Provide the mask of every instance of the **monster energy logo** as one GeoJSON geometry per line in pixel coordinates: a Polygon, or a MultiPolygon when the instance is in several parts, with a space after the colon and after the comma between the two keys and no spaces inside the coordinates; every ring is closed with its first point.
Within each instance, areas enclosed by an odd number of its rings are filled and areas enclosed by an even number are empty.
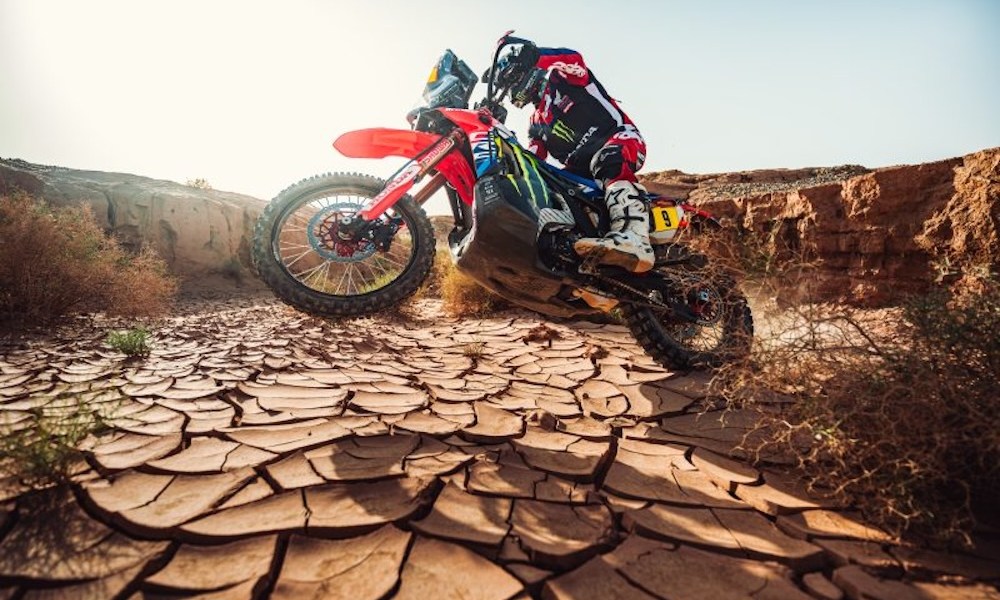
{"type": "Polygon", "coordinates": [[[575,137],[575,132],[559,119],[552,125],[552,134],[566,142],[571,143],[575,137]]]}

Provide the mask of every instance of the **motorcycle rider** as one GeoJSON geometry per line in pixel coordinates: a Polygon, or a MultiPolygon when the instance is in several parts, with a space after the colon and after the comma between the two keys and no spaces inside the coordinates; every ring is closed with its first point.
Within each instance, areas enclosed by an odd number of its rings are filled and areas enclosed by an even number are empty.
{"type": "Polygon", "coordinates": [[[646,145],[637,128],[587,67],[580,53],[566,48],[544,48],[528,42],[508,52],[500,61],[500,81],[510,86],[510,100],[519,109],[530,103],[535,107],[529,126],[529,149],[542,159],[550,155],[562,163],[569,172],[594,179],[603,185],[610,218],[610,231],[602,238],[581,238],[573,246],[580,256],[596,259],[599,264],[615,265],[634,272],[646,272],[654,265],[654,255],[649,239],[648,210],[643,199],[646,190],[637,183],[636,173],[645,161],[646,145]]]}

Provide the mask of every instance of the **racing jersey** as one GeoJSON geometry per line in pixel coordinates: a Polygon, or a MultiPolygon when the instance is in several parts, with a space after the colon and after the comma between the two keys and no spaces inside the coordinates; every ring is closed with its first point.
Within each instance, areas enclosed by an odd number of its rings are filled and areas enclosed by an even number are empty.
{"type": "Polygon", "coordinates": [[[615,132],[624,129],[635,130],[634,124],[589,70],[578,52],[565,48],[539,48],[540,56],[536,64],[538,68],[549,69],[548,82],[530,119],[529,134],[529,149],[542,159],[550,154],[570,169],[586,169],[591,158],[615,132]]]}

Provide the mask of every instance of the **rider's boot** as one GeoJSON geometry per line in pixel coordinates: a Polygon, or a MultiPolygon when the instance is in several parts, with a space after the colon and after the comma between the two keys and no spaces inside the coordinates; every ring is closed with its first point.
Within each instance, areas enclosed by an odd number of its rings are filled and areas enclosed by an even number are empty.
{"type": "Polygon", "coordinates": [[[575,251],[581,256],[588,259],[596,259],[598,264],[615,265],[636,273],[649,271],[655,263],[654,253],[649,240],[648,210],[642,198],[646,190],[636,183],[622,180],[613,182],[607,186],[605,197],[611,219],[609,232],[604,238],[581,238],[574,245],[575,251]]]}

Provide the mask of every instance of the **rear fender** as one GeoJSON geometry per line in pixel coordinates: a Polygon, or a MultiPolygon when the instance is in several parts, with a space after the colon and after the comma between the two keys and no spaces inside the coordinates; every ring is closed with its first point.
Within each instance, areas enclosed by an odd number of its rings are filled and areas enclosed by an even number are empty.
{"type": "MultiPolygon", "coordinates": [[[[343,155],[354,158],[384,158],[390,156],[397,156],[414,159],[442,140],[440,136],[418,131],[384,128],[373,128],[347,132],[338,137],[333,144],[334,148],[343,155]]],[[[476,177],[457,144],[435,167],[453,187],[465,203],[471,205],[473,200],[473,188],[476,177]]],[[[389,206],[411,187],[419,171],[407,166],[393,181],[394,197],[388,203],[378,202],[389,206]]],[[[424,155],[416,164],[421,164],[428,155],[424,155]]],[[[383,209],[375,211],[380,215],[383,209]]]]}

